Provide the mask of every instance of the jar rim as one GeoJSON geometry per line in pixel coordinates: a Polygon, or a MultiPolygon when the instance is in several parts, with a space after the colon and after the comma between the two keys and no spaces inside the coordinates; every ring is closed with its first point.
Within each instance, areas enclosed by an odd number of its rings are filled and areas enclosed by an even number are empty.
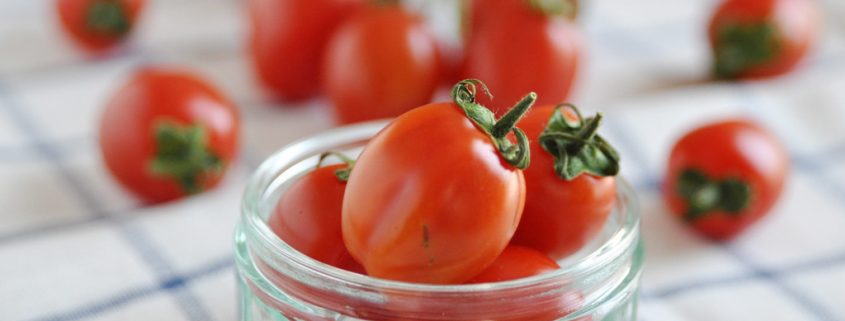
{"type": "Polygon", "coordinates": [[[359,141],[366,141],[390,123],[390,119],[367,122],[339,127],[296,141],[281,148],[261,163],[249,180],[242,198],[240,229],[246,230],[246,234],[257,238],[261,243],[297,269],[353,287],[377,288],[384,291],[442,293],[469,293],[495,291],[504,291],[524,288],[586,276],[621,256],[627,249],[635,247],[638,241],[639,219],[638,203],[633,188],[621,176],[617,176],[617,199],[615,207],[622,211],[623,220],[607,240],[591,252],[554,271],[521,279],[491,283],[444,285],[414,283],[376,278],[344,270],[316,260],[298,251],[279,238],[270,228],[262,214],[259,204],[278,176],[285,169],[321,152],[308,147],[315,144],[336,142],[340,136],[352,143],[359,141]]]}

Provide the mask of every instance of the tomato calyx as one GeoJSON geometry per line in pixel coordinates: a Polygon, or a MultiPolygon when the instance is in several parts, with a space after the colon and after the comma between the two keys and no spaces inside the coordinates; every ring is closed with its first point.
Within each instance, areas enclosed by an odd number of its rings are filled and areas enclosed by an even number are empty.
{"type": "Polygon", "coordinates": [[[128,33],[131,28],[131,24],[125,7],[120,1],[112,0],[102,0],[93,2],[87,9],[86,14],[85,25],[87,29],[97,34],[108,37],[119,38],[128,33]]]}
{"type": "Polygon", "coordinates": [[[751,187],[743,181],[737,178],[730,177],[722,179],[714,179],[699,170],[687,168],[678,177],[676,192],[686,201],[688,209],[683,218],[689,223],[714,211],[721,211],[737,217],[750,203],[752,194],[751,187]]]}
{"type": "Polygon", "coordinates": [[[730,79],[737,77],[746,70],[765,63],[775,58],[781,49],[781,45],[776,25],[769,22],[758,22],[760,23],[748,24],[731,23],[722,26],[718,29],[716,42],[714,46],[715,56],[714,72],[717,77],[730,79]]]}
{"type": "Polygon", "coordinates": [[[223,161],[208,149],[208,139],[205,127],[199,124],[187,125],[181,125],[171,121],[165,120],[157,122],[154,128],[154,138],[156,150],[154,157],[149,164],[150,171],[155,175],[173,178],[186,194],[195,194],[201,192],[203,188],[199,181],[202,175],[209,173],[218,174],[223,171],[223,161]]]}
{"type": "Polygon", "coordinates": [[[326,158],[330,156],[334,156],[339,159],[346,164],[346,167],[335,170],[335,175],[338,180],[342,182],[347,182],[355,163],[355,161],[347,156],[339,152],[333,151],[329,151],[321,154],[319,158],[317,163],[316,168],[322,167],[323,163],[326,158]]]}
{"type": "Polygon", "coordinates": [[[563,16],[570,20],[576,20],[579,10],[579,5],[578,0],[527,0],[528,4],[531,8],[548,16],[563,16]]]}
{"type": "Polygon", "coordinates": [[[579,110],[573,104],[561,104],[556,107],[550,118],[546,127],[539,137],[539,141],[543,149],[551,154],[555,158],[554,170],[559,178],[569,181],[584,173],[596,176],[615,176],[619,171],[619,155],[613,147],[597,134],[603,115],[598,112],[594,117],[586,118],[582,117],[579,110]],[[569,119],[564,115],[563,108],[577,115],[577,119],[569,119]]]}
{"type": "Polygon", "coordinates": [[[369,3],[375,6],[394,6],[399,5],[400,1],[398,0],[370,0],[369,3]]]}
{"type": "Polygon", "coordinates": [[[486,133],[505,161],[519,169],[526,169],[530,162],[530,151],[528,138],[520,128],[515,127],[517,123],[537,99],[536,93],[532,92],[524,97],[504,115],[497,120],[493,112],[486,107],[477,103],[475,98],[477,90],[476,84],[480,85],[485,94],[492,98],[492,96],[484,83],[476,79],[468,79],[460,82],[453,87],[452,96],[455,104],[462,108],[468,118],[475,123],[477,127],[486,133]],[[513,144],[507,137],[510,132],[514,133],[518,143],[513,144]]]}

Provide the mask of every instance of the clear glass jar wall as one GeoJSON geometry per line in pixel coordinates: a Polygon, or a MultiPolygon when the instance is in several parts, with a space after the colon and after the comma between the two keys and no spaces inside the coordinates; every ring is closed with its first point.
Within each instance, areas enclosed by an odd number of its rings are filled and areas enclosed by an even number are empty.
{"type": "Polygon", "coordinates": [[[554,272],[519,280],[490,284],[443,286],[414,284],[376,279],[335,268],[312,259],[298,252],[276,237],[265,222],[284,189],[299,176],[313,168],[319,154],[331,150],[356,155],[368,140],[384,126],[386,122],[374,122],[340,128],[292,144],[275,153],[260,166],[247,186],[242,205],[242,217],[235,235],[241,321],[287,320],[473,320],[541,321],[546,320],[611,321],[636,319],[638,289],[643,256],[639,233],[639,215],[634,193],[626,183],[621,182],[614,211],[601,233],[579,252],[559,262],[562,268],[554,272]]]}

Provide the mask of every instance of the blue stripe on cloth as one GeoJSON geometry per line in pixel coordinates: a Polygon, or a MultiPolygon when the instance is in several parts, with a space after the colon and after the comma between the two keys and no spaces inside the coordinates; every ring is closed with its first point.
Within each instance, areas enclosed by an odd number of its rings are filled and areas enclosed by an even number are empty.
{"type": "MultiPolygon", "coordinates": [[[[32,227],[16,230],[15,231],[0,235],[0,244],[9,242],[13,242],[46,234],[61,231],[78,227],[103,221],[120,219],[126,221],[134,219],[134,216],[129,216],[117,217],[112,213],[104,213],[106,214],[58,222],[52,222],[32,227]]],[[[245,145],[241,153],[242,165],[246,167],[248,172],[252,172],[262,163],[249,146],[245,145]]],[[[117,211],[121,213],[129,212],[135,209],[128,209],[117,211]]]]}
{"type": "Polygon", "coordinates": [[[40,159],[39,154],[32,146],[19,146],[12,147],[6,146],[2,146],[0,149],[0,162],[5,163],[12,163],[27,162],[40,159]]]}
{"type": "Polygon", "coordinates": [[[810,157],[801,155],[797,155],[791,159],[795,166],[805,168],[817,168],[826,166],[833,162],[839,162],[845,159],[845,140],[843,142],[836,144],[830,149],[815,157],[810,157]]]}
{"type": "Polygon", "coordinates": [[[817,320],[831,321],[835,321],[834,314],[821,304],[811,299],[789,284],[780,280],[781,275],[777,275],[771,270],[763,267],[732,246],[724,246],[725,250],[744,265],[748,267],[758,275],[758,279],[765,280],[785,294],[795,302],[811,312],[817,320]]]}
{"type": "MultiPolygon", "coordinates": [[[[29,162],[39,160],[43,160],[42,149],[36,145],[26,144],[17,146],[0,146],[0,162],[29,162]]],[[[78,153],[89,147],[92,142],[91,138],[76,137],[71,139],[49,142],[50,148],[56,153],[58,158],[65,158],[70,155],[78,153]]]]}
{"type": "MultiPolygon", "coordinates": [[[[92,212],[92,219],[101,219],[109,217],[98,200],[86,187],[81,180],[61,160],[57,151],[47,144],[43,143],[45,141],[36,124],[19,109],[20,104],[16,101],[8,86],[0,81],[0,102],[5,102],[0,104],[22,133],[26,134],[33,141],[34,145],[44,158],[55,166],[59,175],[76,195],[92,212]]],[[[117,223],[119,230],[126,241],[154,271],[159,278],[168,278],[175,273],[173,269],[161,253],[156,250],[152,242],[139,230],[125,220],[119,218],[110,221],[117,223]]],[[[208,321],[213,320],[191,293],[174,295],[188,318],[193,321],[208,321]]]]}
{"type": "MultiPolygon", "coordinates": [[[[788,285],[784,283],[775,275],[770,271],[761,267],[752,260],[731,247],[716,243],[716,245],[720,246],[737,261],[745,266],[752,271],[755,279],[761,279],[768,282],[803,309],[815,317],[816,320],[830,321],[833,314],[824,307],[817,303],[802,295],[788,285]]],[[[633,160],[634,166],[647,177],[647,180],[656,180],[657,176],[649,170],[647,160],[637,147],[637,145],[633,138],[634,136],[620,123],[608,120],[605,124],[605,129],[613,133],[617,141],[613,142],[620,146],[626,147],[627,154],[627,158],[633,160]]]]}
{"type": "Polygon", "coordinates": [[[105,220],[107,218],[96,216],[90,216],[77,219],[64,221],[53,222],[40,225],[34,227],[16,230],[12,232],[0,235],[0,244],[12,242],[39,236],[45,234],[66,230],[86,225],[105,220]]]}
{"type": "Polygon", "coordinates": [[[154,286],[148,286],[131,289],[125,291],[114,295],[107,299],[94,303],[87,304],[69,311],[65,311],[51,315],[32,319],[31,321],[74,321],[92,317],[115,309],[143,298],[149,297],[162,292],[169,292],[175,289],[183,288],[187,284],[202,278],[230,269],[234,263],[233,258],[227,256],[226,258],[219,259],[181,276],[175,276],[160,283],[154,286]]]}
{"type": "MultiPolygon", "coordinates": [[[[667,287],[657,290],[643,293],[643,298],[647,300],[651,299],[672,297],[689,291],[712,287],[716,287],[759,278],[761,274],[753,273],[744,273],[731,276],[718,278],[718,277],[696,280],[685,283],[667,287]]],[[[770,269],[770,275],[780,278],[787,277],[791,275],[845,265],[845,252],[838,255],[828,256],[818,259],[784,266],[770,269]]]]}

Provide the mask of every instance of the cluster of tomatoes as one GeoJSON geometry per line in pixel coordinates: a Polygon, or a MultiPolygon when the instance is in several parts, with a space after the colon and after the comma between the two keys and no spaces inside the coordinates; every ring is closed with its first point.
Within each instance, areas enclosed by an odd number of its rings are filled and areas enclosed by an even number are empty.
{"type": "MultiPolygon", "coordinates": [[[[325,91],[334,103],[338,120],[342,123],[395,116],[411,108],[427,102],[440,82],[449,83],[461,77],[483,78],[502,99],[487,103],[495,109],[507,107],[504,102],[516,101],[521,93],[530,88],[540,94],[540,104],[564,101],[570,91],[582,51],[579,33],[572,23],[578,12],[579,0],[463,0],[464,51],[472,57],[457,58],[442,49],[419,15],[401,7],[399,0],[248,0],[251,25],[250,50],[259,78],[277,97],[290,101],[306,99],[325,91]]],[[[813,0],[724,0],[717,8],[710,21],[708,33],[713,55],[713,74],[722,78],[756,78],[774,76],[790,71],[801,61],[818,37],[820,16],[813,0]]],[[[133,30],[147,0],[55,0],[60,20],[69,35],[82,47],[92,52],[104,52],[121,44],[133,30]]]]}
{"type": "MultiPolygon", "coordinates": [[[[572,105],[554,105],[568,98],[584,50],[575,20],[577,0],[464,0],[463,58],[448,55],[418,15],[393,0],[249,0],[251,32],[250,53],[259,79],[276,97],[291,102],[326,93],[340,123],[399,116],[371,142],[357,161],[319,168],[302,178],[283,197],[269,223],[286,242],[313,258],[346,269],[388,279],[436,284],[498,281],[527,276],[557,268],[555,261],[579,250],[601,227],[614,206],[619,157],[597,131],[602,115],[585,118],[572,105]],[[464,80],[453,87],[451,103],[428,104],[439,84],[453,82],[455,78],[482,79],[497,96],[495,100],[475,93],[481,82],[464,80]]],[[[183,71],[149,67],[138,70],[109,102],[102,117],[99,136],[105,164],[119,182],[148,202],[161,202],[197,193],[216,185],[237,152],[240,123],[234,104],[206,82],[183,71]]],[[[665,199],[671,210],[704,234],[719,239],[732,237],[765,214],[779,195],[789,165],[782,147],[763,129],[747,121],[728,121],[699,128],[681,139],[672,151],[664,185],[665,199]]],[[[792,69],[805,55],[818,33],[818,15],[810,0],[724,0],[709,24],[716,76],[730,78],[750,78],[776,75],[792,69]]],[[[120,45],[133,30],[146,0],[56,0],[61,21],[76,42],[95,53],[120,45]]]]}
{"type": "Polygon", "coordinates": [[[356,161],[340,156],[344,164],[320,167],[302,176],[284,192],[269,222],[270,227],[288,244],[312,258],[337,267],[385,279],[434,284],[457,284],[501,281],[525,277],[557,269],[555,261],[576,252],[601,229],[614,207],[619,159],[617,153],[597,132],[602,118],[601,114],[585,119],[573,105],[547,105],[531,108],[539,96],[532,92],[497,120],[492,111],[479,103],[476,89],[484,85],[477,80],[465,80],[454,86],[452,93],[453,101],[420,106],[402,114],[371,139],[356,161]]]}
{"type": "MultiPolygon", "coordinates": [[[[400,5],[399,1],[332,0],[322,1],[253,0],[249,3],[252,20],[251,51],[253,60],[261,80],[277,96],[288,101],[309,98],[323,92],[330,98],[338,122],[345,123],[396,116],[413,108],[430,102],[439,84],[453,82],[457,78],[482,78],[497,95],[496,101],[485,101],[493,110],[502,110],[529,90],[537,91],[541,104],[564,101],[573,82],[582,46],[575,28],[565,14],[573,11],[539,1],[506,0],[467,1],[464,19],[469,22],[463,36],[465,45],[462,51],[473,54],[464,58],[442,45],[425,25],[422,17],[400,5]]],[[[575,1],[564,1],[568,9],[575,1]]]]}

